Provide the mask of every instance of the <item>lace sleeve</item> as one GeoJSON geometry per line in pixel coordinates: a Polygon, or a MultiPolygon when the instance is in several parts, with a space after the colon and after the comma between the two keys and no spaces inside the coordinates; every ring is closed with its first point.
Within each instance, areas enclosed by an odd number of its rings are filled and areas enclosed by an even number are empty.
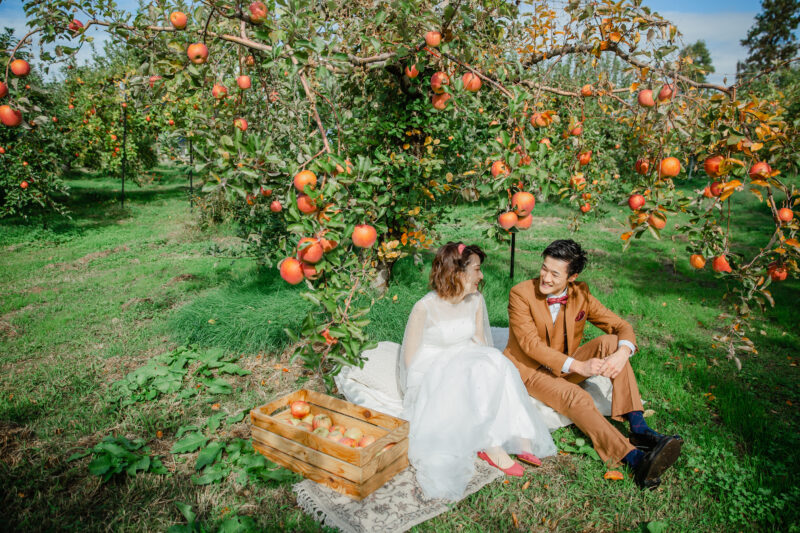
{"type": "Polygon", "coordinates": [[[476,332],[473,339],[476,343],[492,347],[493,343],[491,332],[491,328],[489,323],[488,312],[482,293],[477,293],[477,308],[475,313],[476,327],[476,332]]]}
{"type": "Polygon", "coordinates": [[[411,365],[422,341],[427,312],[424,302],[421,300],[416,303],[412,310],[407,323],[402,344],[397,363],[397,383],[398,391],[401,397],[405,394],[407,370],[411,365]]]}

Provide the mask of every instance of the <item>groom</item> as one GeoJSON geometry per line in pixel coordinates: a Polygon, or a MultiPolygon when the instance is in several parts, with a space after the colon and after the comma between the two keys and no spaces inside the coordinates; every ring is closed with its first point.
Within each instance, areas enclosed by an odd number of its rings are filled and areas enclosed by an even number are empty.
{"type": "Polygon", "coordinates": [[[580,245],[571,240],[556,240],[545,249],[539,277],[514,285],[509,296],[509,339],[504,353],[516,366],[529,394],[569,418],[589,437],[602,460],[616,465],[623,461],[632,468],[636,483],[643,488],[655,488],[661,483],[660,474],[674,463],[680,453],[682,439],[678,436],[665,436],[649,428],[643,417],[641,400],[635,376],[628,360],[637,349],[634,332],[630,324],[607,309],[591,294],[586,284],[575,280],[586,264],[586,256],[580,245]],[[611,417],[618,421],[627,420],[631,428],[630,440],[626,439],[597,409],[590,395],[578,383],[595,374],[610,377],[613,385],[611,417]],[[580,345],[588,321],[607,334],[580,345]]]}

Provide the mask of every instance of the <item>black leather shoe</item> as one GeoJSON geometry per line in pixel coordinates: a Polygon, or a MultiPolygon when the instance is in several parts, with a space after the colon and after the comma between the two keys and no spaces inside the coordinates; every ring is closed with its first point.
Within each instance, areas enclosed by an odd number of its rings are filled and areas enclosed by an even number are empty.
{"type": "MultiPolygon", "coordinates": [[[[662,439],[666,437],[665,435],[657,434],[650,434],[630,433],[629,440],[631,444],[642,451],[647,452],[655,448],[662,439]]],[[[681,435],[672,435],[671,437],[677,440],[682,446],[683,442],[681,435]]]]}
{"type": "Polygon", "coordinates": [[[659,441],[653,449],[646,454],[634,471],[634,478],[636,483],[643,489],[655,489],[661,482],[660,477],[663,472],[677,460],[681,450],[681,442],[670,436],[666,436],[659,441]]]}

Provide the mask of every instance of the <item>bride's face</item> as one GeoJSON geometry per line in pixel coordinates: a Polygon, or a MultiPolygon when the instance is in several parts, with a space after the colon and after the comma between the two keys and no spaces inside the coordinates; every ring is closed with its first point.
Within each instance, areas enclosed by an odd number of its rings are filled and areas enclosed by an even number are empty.
{"type": "Polygon", "coordinates": [[[481,269],[480,258],[473,253],[469,258],[464,272],[460,273],[463,288],[463,296],[466,296],[478,290],[479,283],[483,280],[483,275],[481,269]]]}

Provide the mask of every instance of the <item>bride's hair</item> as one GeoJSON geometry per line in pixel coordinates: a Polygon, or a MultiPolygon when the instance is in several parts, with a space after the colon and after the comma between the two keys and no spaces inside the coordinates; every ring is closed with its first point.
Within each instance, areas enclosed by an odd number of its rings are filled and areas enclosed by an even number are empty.
{"type": "Polygon", "coordinates": [[[477,255],[481,264],[487,255],[476,245],[466,246],[460,243],[449,242],[443,246],[439,248],[433,261],[430,276],[430,286],[441,298],[449,298],[460,295],[464,289],[458,274],[464,272],[471,255],[477,255]]]}

